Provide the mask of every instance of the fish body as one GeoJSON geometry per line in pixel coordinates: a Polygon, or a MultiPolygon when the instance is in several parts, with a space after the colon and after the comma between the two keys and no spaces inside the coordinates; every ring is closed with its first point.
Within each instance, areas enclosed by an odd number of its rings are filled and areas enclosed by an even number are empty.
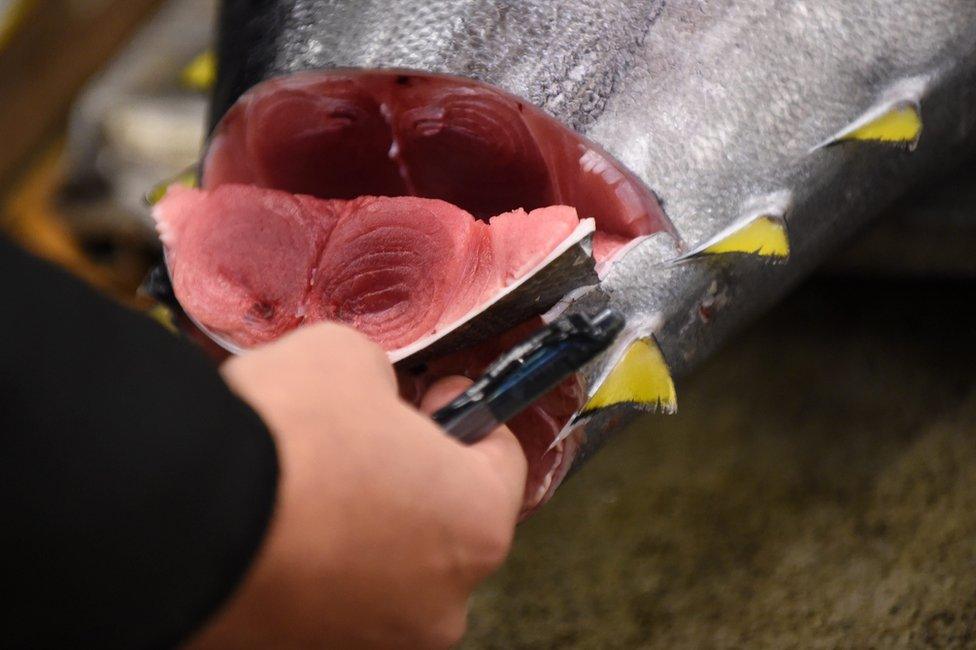
{"type": "MultiPolygon", "coordinates": [[[[746,322],[785,293],[835,248],[920,178],[943,172],[973,148],[976,137],[976,4],[970,0],[816,0],[575,0],[440,0],[413,2],[406,0],[225,0],[220,14],[219,69],[211,114],[212,129],[243,94],[265,80],[310,70],[404,70],[474,79],[532,104],[565,127],[599,146],[659,199],[667,224],[637,237],[602,269],[599,287],[565,298],[562,310],[607,303],[627,315],[631,328],[615,349],[584,370],[588,401],[559,436],[575,445],[561,454],[580,463],[600,442],[639,413],[655,407],[674,408],[674,384],[662,367],[679,376],[690,372],[746,322]]],[[[568,468],[564,467],[550,479],[557,484],[568,468]]]]}

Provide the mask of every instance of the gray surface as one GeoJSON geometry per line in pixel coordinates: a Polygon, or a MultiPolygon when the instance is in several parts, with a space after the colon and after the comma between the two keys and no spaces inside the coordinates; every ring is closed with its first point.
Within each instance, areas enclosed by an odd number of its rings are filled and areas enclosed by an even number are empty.
{"type": "Polygon", "coordinates": [[[476,595],[467,648],[966,647],[976,646],[976,378],[972,364],[976,356],[976,284],[892,284],[821,280],[804,288],[706,366],[692,381],[679,384],[680,415],[652,417],[620,435],[559,491],[551,503],[520,528],[512,561],[476,595]]]}

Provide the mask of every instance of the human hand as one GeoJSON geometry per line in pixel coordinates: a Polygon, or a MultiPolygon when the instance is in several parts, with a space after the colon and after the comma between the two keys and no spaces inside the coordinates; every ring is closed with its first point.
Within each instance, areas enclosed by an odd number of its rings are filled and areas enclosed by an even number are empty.
{"type": "MultiPolygon", "coordinates": [[[[195,647],[447,647],[459,641],[465,628],[468,598],[475,586],[501,565],[508,552],[523,496],[527,462],[516,439],[507,429],[500,429],[478,444],[468,448],[447,437],[430,419],[398,398],[394,374],[384,352],[355,331],[336,325],[315,325],[226,362],[221,370],[228,384],[261,415],[276,439],[281,472],[276,511],[262,548],[237,592],[191,644],[195,647]]],[[[436,384],[424,398],[422,409],[429,414],[467,386],[467,380],[452,377],[436,384]]]]}

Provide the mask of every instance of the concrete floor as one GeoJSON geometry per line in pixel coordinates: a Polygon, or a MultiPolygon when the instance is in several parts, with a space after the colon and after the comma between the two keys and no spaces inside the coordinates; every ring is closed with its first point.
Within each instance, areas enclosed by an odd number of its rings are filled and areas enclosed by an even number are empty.
{"type": "Polygon", "coordinates": [[[544,510],[520,528],[511,562],[475,596],[466,648],[693,648],[976,647],[976,287],[976,283],[900,282],[821,278],[806,285],[679,388],[679,415],[650,417],[620,435],[563,488],[544,510]]]}

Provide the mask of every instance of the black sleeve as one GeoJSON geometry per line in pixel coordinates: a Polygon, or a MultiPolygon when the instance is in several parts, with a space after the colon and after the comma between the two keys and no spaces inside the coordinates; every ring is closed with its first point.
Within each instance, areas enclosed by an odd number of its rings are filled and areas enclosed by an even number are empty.
{"type": "Polygon", "coordinates": [[[236,587],[261,541],[274,505],[278,464],[272,440],[259,417],[229,391],[209,360],[150,320],[107,299],[57,269],[30,256],[0,237],[0,485],[2,489],[0,584],[8,603],[0,608],[0,647],[134,648],[174,646],[199,626],[236,587]]]}

